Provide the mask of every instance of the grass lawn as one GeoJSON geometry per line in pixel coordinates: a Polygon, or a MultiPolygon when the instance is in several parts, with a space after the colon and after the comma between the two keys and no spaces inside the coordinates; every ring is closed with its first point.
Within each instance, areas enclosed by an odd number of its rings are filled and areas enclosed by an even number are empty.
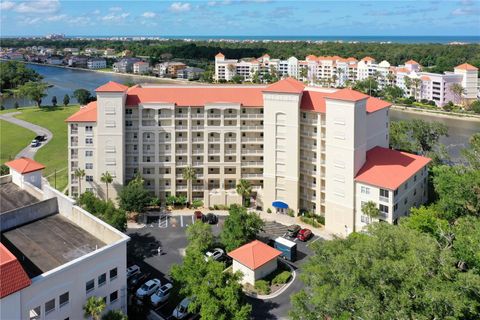
{"type": "Polygon", "coordinates": [[[61,191],[66,187],[68,182],[67,165],[68,158],[67,127],[65,120],[72,114],[79,110],[78,104],[67,107],[47,108],[23,108],[18,110],[22,113],[14,117],[39,125],[48,129],[53,133],[53,137],[51,141],[37,152],[35,156],[35,160],[45,165],[44,176],[47,177],[52,186],[55,186],[55,180],[54,173],[57,169],[56,180],[56,188],[61,191]]]}
{"type": "Polygon", "coordinates": [[[6,121],[0,119],[0,164],[10,160],[14,159],[17,153],[18,153],[28,145],[29,145],[35,136],[35,133],[29,130],[6,121]]]}

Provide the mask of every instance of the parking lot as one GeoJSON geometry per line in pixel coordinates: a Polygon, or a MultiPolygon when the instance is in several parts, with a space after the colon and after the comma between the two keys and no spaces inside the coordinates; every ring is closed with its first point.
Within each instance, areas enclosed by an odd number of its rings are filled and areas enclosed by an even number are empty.
{"type": "MultiPolygon", "coordinates": [[[[159,217],[148,217],[145,227],[138,229],[130,229],[126,231],[131,238],[128,247],[128,266],[135,264],[140,266],[141,270],[149,276],[143,282],[149,279],[158,278],[163,283],[170,282],[169,275],[171,266],[182,262],[187,244],[186,228],[195,221],[193,215],[168,216],[164,215],[159,217]],[[158,254],[158,247],[162,248],[162,255],[158,254]]],[[[297,277],[293,284],[281,295],[270,301],[266,301],[248,298],[249,302],[253,305],[253,315],[255,319],[286,319],[290,305],[290,297],[291,293],[300,289],[301,285],[297,277]]],[[[284,236],[288,227],[275,222],[266,222],[264,230],[259,236],[260,240],[267,242],[280,236],[284,236]]],[[[308,247],[310,243],[317,241],[318,237],[314,236],[306,243],[293,239],[297,244],[297,260],[291,264],[297,270],[311,252],[308,247]]],[[[179,299],[174,300],[156,309],[157,313],[165,318],[171,315],[179,299]]],[[[212,230],[215,235],[219,234],[223,225],[225,217],[219,216],[218,224],[212,226],[212,230]]],[[[134,290],[130,291],[134,294],[134,290]]]]}

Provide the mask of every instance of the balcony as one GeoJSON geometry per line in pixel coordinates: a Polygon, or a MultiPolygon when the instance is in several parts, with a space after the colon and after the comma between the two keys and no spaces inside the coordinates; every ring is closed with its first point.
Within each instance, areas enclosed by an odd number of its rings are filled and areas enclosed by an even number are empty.
{"type": "Polygon", "coordinates": [[[263,162],[257,161],[242,161],[241,164],[243,167],[261,167],[263,166],[263,162]]]}
{"type": "Polygon", "coordinates": [[[175,118],[187,118],[188,116],[188,114],[175,114],[175,118]]]}
{"type": "Polygon", "coordinates": [[[388,203],[389,203],[389,199],[388,197],[380,196],[379,195],[379,199],[381,202],[388,203]]]}
{"type": "Polygon", "coordinates": [[[219,143],[220,142],[220,138],[209,138],[208,141],[209,142],[219,143]]]}
{"type": "Polygon", "coordinates": [[[235,154],[237,153],[236,149],[226,149],[225,152],[225,154],[235,154]]]}
{"type": "Polygon", "coordinates": [[[176,186],[176,190],[179,191],[187,191],[187,185],[183,185],[177,184],[176,186]]]}
{"type": "Polygon", "coordinates": [[[191,129],[194,130],[198,130],[196,131],[200,130],[203,130],[205,127],[203,125],[200,125],[196,126],[192,126],[191,129]]]}
{"type": "Polygon", "coordinates": [[[74,135],[78,134],[78,129],[71,129],[70,132],[70,134],[74,134],[74,135]]]}
{"type": "Polygon", "coordinates": [[[243,173],[242,176],[242,178],[263,178],[263,174],[259,173],[243,173]]]}
{"type": "Polygon", "coordinates": [[[263,138],[254,138],[246,137],[242,137],[242,140],[241,138],[242,143],[247,142],[256,142],[263,143],[263,138]]]}
{"type": "Polygon", "coordinates": [[[193,185],[192,188],[193,191],[204,191],[204,189],[203,185],[193,185]]]}
{"type": "Polygon", "coordinates": [[[220,153],[220,149],[209,149],[208,152],[209,155],[219,155],[220,153]]]}
{"type": "Polygon", "coordinates": [[[176,139],[176,143],[178,143],[187,142],[188,140],[188,138],[178,137],[176,139]]]}
{"type": "Polygon", "coordinates": [[[236,142],[236,138],[225,138],[225,142],[236,142]]]}
{"type": "Polygon", "coordinates": [[[183,155],[187,154],[187,149],[177,149],[176,152],[176,154],[183,155]]]}
{"type": "Polygon", "coordinates": [[[192,150],[192,154],[196,155],[201,154],[205,153],[204,152],[203,148],[201,149],[194,149],[192,150]]]}
{"type": "Polygon", "coordinates": [[[180,166],[178,167],[183,166],[187,166],[187,161],[176,161],[176,166],[180,166]]]}
{"type": "Polygon", "coordinates": [[[182,125],[179,125],[175,126],[176,131],[177,130],[181,130],[183,131],[188,129],[188,126],[182,125]]]}
{"type": "Polygon", "coordinates": [[[263,154],[263,149],[261,150],[249,149],[247,148],[243,149],[242,147],[242,155],[256,155],[263,154]]]}
{"type": "Polygon", "coordinates": [[[302,130],[300,132],[301,135],[309,137],[316,137],[317,135],[318,134],[312,131],[308,131],[302,130]]]}
{"type": "Polygon", "coordinates": [[[71,146],[73,147],[78,146],[78,139],[71,139],[70,143],[70,147],[71,146]]]}
{"type": "Polygon", "coordinates": [[[198,138],[194,138],[193,137],[192,142],[198,142],[202,143],[204,142],[204,138],[202,137],[196,137],[198,138]]]}
{"type": "Polygon", "coordinates": [[[219,118],[222,116],[219,114],[208,114],[207,117],[210,118],[219,118]]]}
{"type": "Polygon", "coordinates": [[[261,119],[263,118],[263,114],[252,114],[244,113],[246,114],[241,114],[241,118],[244,119],[261,119]]]}
{"type": "Polygon", "coordinates": [[[200,118],[204,118],[204,114],[203,113],[197,114],[199,113],[193,113],[191,116],[191,118],[198,118],[196,119],[200,118]]]}
{"type": "Polygon", "coordinates": [[[301,123],[304,124],[314,125],[318,125],[319,121],[318,123],[318,119],[301,119],[301,123]]]}
{"type": "Polygon", "coordinates": [[[159,114],[158,117],[158,119],[171,119],[172,117],[172,115],[163,114],[159,114]]]}
{"type": "Polygon", "coordinates": [[[235,114],[226,114],[225,113],[224,118],[228,119],[237,118],[237,115],[235,114]]]}
{"type": "Polygon", "coordinates": [[[199,166],[203,166],[204,163],[199,161],[196,161],[195,163],[195,161],[192,163],[194,167],[199,166]]]}
{"type": "Polygon", "coordinates": [[[263,126],[241,126],[241,129],[244,130],[254,130],[252,131],[259,130],[263,130],[263,126]]]}
{"type": "Polygon", "coordinates": [[[155,139],[151,138],[143,138],[142,142],[145,143],[154,143],[155,141],[155,139]]]}

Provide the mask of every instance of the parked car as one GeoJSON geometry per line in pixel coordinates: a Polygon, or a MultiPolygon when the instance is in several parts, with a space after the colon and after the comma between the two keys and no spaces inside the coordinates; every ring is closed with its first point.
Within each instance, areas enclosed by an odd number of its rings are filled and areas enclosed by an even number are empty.
{"type": "Polygon", "coordinates": [[[39,141],[37,142],[42,142],[46,140],[47,138],[47,136],[45,135],[39,135],[35,137],[35,140],[39,141]]]}
{"type": "Polygon", "coordinates": [[[182,300],[173,311],[172,316],[176,319],[183,319],[189,314],[188,307],[190,304],[192,300],[192,299],[187,297],[182,300]]]}
{"type": "Polygon", "coordinates": [[[216,261],[221,261],[224,259],[225,253],[223,249],[219,248],[216,248],[211,251],[207,251],[205,255],[205,261],[207,261],[210,259],[216,261]]]}
{"type": "Polygon", "coordinates": [[[133,265],[127,268],[126,276],[127,274],[127,279],[131,278],[132,276],[141,272],[140,269],[141,268],[137,265],[133,265]]]}
{"type": "Polygon", "coordinates": [[[286,235],[287,236],[291,238],[295,238],[300,230],[301,230],[301,227],[298,225],[292,225],[288,227],[286,235]]]}
{"type": "Polygon", "coordinates": [[[40,145],[39,140],[38,142],[35,138],[34,141],[33,139],[30,146],[32,147],[36,147],[40,145]]]}
{"type": "Polygon", "coordinates": [[[297,235],[297,239],[301,241],[305,241],[309,240],[312,236],[313,235],[311,230],[306,228],[304,228],[299,231],[297,235]]]}
{"type": "Polygon", "coordinates": [[[136,292],[136,296],[141,299],[143,298],[151,295],[160,287],[161,283],[159,279],[152,279],[143,284],[136,292]]]}
{"type": "Polygon", "coordinates": [[[150,297],[152,305],[156,307],[161,303],[167,301],[173,288],[173,286],[171,283],[167,283],[159,288],[154,294],[150,297]]]}
{"type": "Polygon", "coordinates": [[[135,274],[128,279],[127,282],[128,280],[129,289],[133,291],[134,289],[138,288],[139,285],[149,277],[149,274],[145,274],[140,272],[140,273],[135,274]]]}
{"type": "Polygon", "coordinates": [[[212,213],[207,213],[209,214],[204,215],[202,219],[203,222],[211,224],[211,225],[219,223],[218,222],[218,217],[216,215],[212,213]]]}
{"type": "Polygon", "coordinates": [[[203,218],[203,213],[200,211],[196,211],[194,212],[195,220],[201,220],[202,222],[203,218]]]}

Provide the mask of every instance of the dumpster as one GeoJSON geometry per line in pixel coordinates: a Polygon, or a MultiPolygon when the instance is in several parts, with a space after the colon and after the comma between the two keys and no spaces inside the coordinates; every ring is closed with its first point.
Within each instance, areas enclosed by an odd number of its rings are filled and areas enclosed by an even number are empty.
{"type": "Polygon", "coordinates": [[[281,255],[284,259],[291,261],[295,261],[297,256],[297,244],[294,242],[289,240],[282,237],[279,237],[275,239],[274,248],[282,252],[281,255]]]}

